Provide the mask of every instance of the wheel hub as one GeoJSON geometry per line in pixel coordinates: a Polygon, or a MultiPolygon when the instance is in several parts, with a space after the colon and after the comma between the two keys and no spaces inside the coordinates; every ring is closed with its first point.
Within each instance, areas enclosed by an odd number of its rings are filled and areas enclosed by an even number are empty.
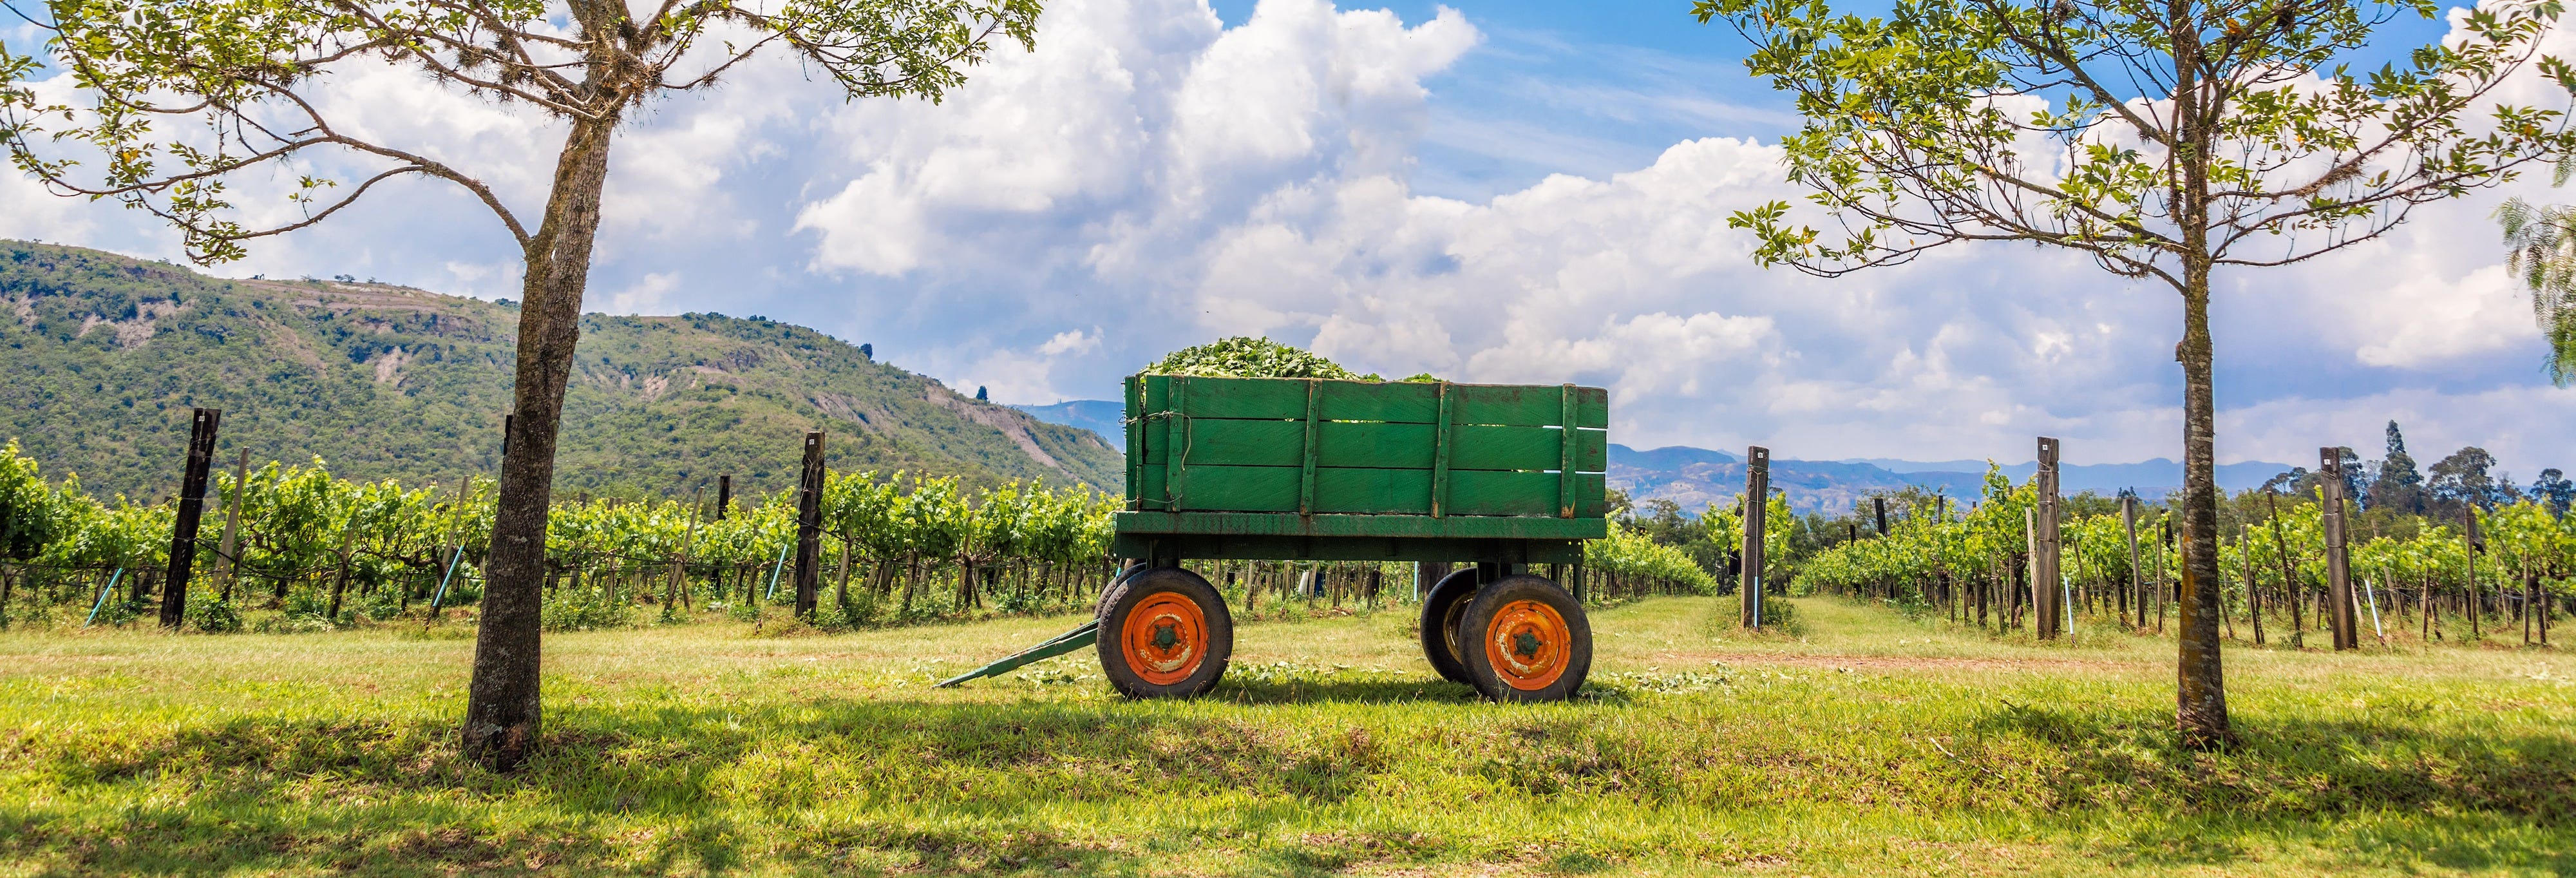
{"type": "Polygon", "coordinates": [[[1120,653],[1131,671],[1144,680],[1155,685],[1174,685],[1189,678],[1200,669],[1207,653],[1209,635],[1205,613],[1197,604],[1181,594],[1167,592],[1150,595],[1128,612],[1119,629],[1120,653]]]}
{"type": "Polygon", "coordinates": [[[1501,682],[1515,689],[1530,691],[1543,689],[1555,683],[1565,673],[1567,660],[1566,645],[1572,643],[1571,631],[1564,618],[1554,607],[1540,601],[1527,599],[1509,602],[1495,612],[1483,638],[1486,657],[1501,682]]]}

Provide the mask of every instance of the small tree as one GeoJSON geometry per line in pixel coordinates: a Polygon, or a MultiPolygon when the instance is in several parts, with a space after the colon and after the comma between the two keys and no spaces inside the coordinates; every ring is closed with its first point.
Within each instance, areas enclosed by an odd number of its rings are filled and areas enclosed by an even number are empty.
{"type": "Polygon", "coordinates": [[[539,630],[543,556],[556,436],[615,133],[630,112],[668,93],[712,88],[726,73],[765,50],[782,49],[835,82],[847,97],[911,96],[935,99],[964,81],[963,68],[984,59],[995,36],[1031,46],[1040,4],[1031,0],[568,0],[4,0],[10,10],[50,31],[44,52],[86,95],[87,106],[45,103],[27,81],[44,67],[0,45],[0,134],[17,166],[59,194],[111,200],[165,219],[181,230],[189,257],[203,264],[241,258],[249,241],[318,224],[390,179],[418,176],[453,182],[491,211],[517,244],[525,267],[514,398],[463,738],[467,755],[500,770],[521,762],[540,731],[539,630]],[[334,75],[382,65],[405,67],[466,98],[532,108],[568,127],[547,200],[529,223],[470,167],[405,144],[372,140],[336,122],[314,97],[334,75]],[[293,221],[257,227],[237,220],[229,184],[244,171],[280,171],[328,152],[372,166],[353,186],[305,175],[286,197],[303,209],[293,221]],[[94,170],[53,144],[81,145],[104,162],[94,170]],[[163,122],[200,124],[175,136],[160,130],[163,122]]]}
{"type": "MultiPolygon", "coordinates": [[[[2537,205],[2517,196],[2499,207],[2494,215],[2501,225],[2508,256],[2508,265],[2532,292],[2537,320],[2552,349],[2543,367],[2558,387],[2576,386],[2576,205],[2537,205]]],[[[2576,156],[2567,156],[2557,166],[2553,184],[2563,186],[2576,171],[2576,156]]]]}
{"type": "Polygon", "coordinates": [[[2411,207],[2510,179],[2518,166],[2562,152],[2571,144],[2562,112],[2496,103],[2495,91],[2529,65],[2564,85],[2570,71],[2536,49],[2560,10],[2556,0],[2505,0],[2465,13],[2457,38],[2415,50],[2407,64],[2353,76],[2334,59],[2366,45],[2374,28],[2400,14],[2439,15],[2432,0],[2349,3],[2318,0],[2050,0],[2021,6],[1999,0],[1899,0],[1885,18],[1835,14],[1823,0],[1697,0],[1699,20],[1725,22],[1755,45],[1747,68],[1794,95],[1806,124],[1783,141],[1789,179],[1814,190],[1809,199],[1839,227],[1830,238],[1777,201],[1730,218],[1759,237],[1755,259],[1825,276],[1908,261],[1929,248],[1961,241],[2016,241],[2070,248],[2118,276],[2158,281],[2181,297],[2185,486],[2179,525],[2186,535],[2177,719],[2185,742],[2204,747],[2231,741],[2220,660],[2212,349],[2208,315],[2213,274],[2222,268],[2280,267],[2372,239],[2403,221],[2411,207]]]}

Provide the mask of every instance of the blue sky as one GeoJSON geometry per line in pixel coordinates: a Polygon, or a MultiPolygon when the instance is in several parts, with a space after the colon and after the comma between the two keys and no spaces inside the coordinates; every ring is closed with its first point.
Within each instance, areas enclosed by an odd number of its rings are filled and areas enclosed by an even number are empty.
{"type": "MultiPolygon", "coordinates": [[[[1113,396],[1118,378],[1171,349],[1229,334],[1268,334],[1372,371],[1484,381],[1583,382],[1612,387],[1617,440],[1633,446],[1767,444],[1785,458],[2027,459],[2034,434],[2064,437],[2070,462],[2120,462],[2177,455],[2179,380],[2170,356],[2180,312],[2169,291],[2124,283],[2068,256],[2009,246],[1953,247],[1911,266],[1828,282],[1753,267],[1726,213],[1787,197],[1770,144],[1797,124],[1786,101],[1744,74],[1736,37],[1690,19],[1686,2],[1347,4],[1305,0],[1054,0],[1033,54],[1004,51],[945,103],[843,102],[788,64],[753,65],[716,92],[659,104],[620,134],[589,306],[600,311],[766,315],[875,345],[880,358],[1013,403],[1113,396]]],[[[2288,269],[2220,277],[2220,459],[2307,462],[2324,443],[2375,451],[2385,420],[2404,421],[2419,459],[2482,443],[2523,481],[2542,466],[2576,466],[2562,437],[2576,431],[2576,392],[2548,387],[2528,304],[2504,277],[2489,212],[2507,191],[2428,208],[2384,242],[2288,269]]],[[[242,275],[356,275],[467,295],[515,297],[513,250],[490,216],[446,185],[412,182],[217,272],[242,275]]],[[[537,207],[558,129],[381,70],[335,79],[327,99],[353,125],[468,167],[528,213],[537,207]]],[[[0,234],[176,257],[176,237],[125,212],[49,197],[15,178],[0,183],[0,234]]],[[[2441,23],[2399,23],[2356,62],[2372,66],[2442,33],[2441,23]]],[[[2529,182],[2511,193],[2566,197],[2529,182]]]]}

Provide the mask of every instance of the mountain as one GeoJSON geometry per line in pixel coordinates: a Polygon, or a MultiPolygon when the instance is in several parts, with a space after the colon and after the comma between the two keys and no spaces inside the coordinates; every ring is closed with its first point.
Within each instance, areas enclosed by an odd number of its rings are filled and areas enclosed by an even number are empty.
{"type": "Polygon", "coordinates": [[[1101,437],[1113,447],[1124,448],[1124,402],[1100,400],[1072,400],[1049,405],[1016,405],[1010,406],[1046,423],[1075,427],[1087,430],[1101,437]]]}
{"type": "Polygon", "coordinates": [[[1623,464],[1643,470],[1665,471],[1682,469],[1694,465],[1735,463],[1742,459],[1730,453],[1682,446],[1672,446],[1645,451],[1638,451],[1623,445],[1613,444],[1609,446],[1609,459],[1614,465],[1623,464]]]}
{"type": "MultiPolygon", "coordinates": [[[[2180,489],[2183,480],[2181,463],[2168,459],[2160,458],[2134,463],[2112,464],[2061,464],[2060,484],[2068,495],[2088,490],[2111,496],[2124,489],[2134,490],[2143,497],[2156,498],[2180,489]]],[[[2215,474],[2222,490],[2237,491],[2256,488],[2273,477],[2294,468],[2290,464],[2250,461],[2217,465],[2215,474]]],[[[1842,461],[1876,466],[1899,474],[1958,473],[1983,474],[1988,463],[1968,460],[1925,462],[1873,458],[1842,461]]],[[[2018,481],[2028,478],[2036,469],[2035,462],[2000,465],[2003,474],[2018,481]]]]}
{"type": "MultiPolygon", "coordinates": [[[[502,416],[511,403],[517,306],[373,283],[215,279],[172,265],[76,248],[0,240],[0,433],[39,461],[50,478],[76,472],[91,492],[159,499],[177,488],[192,405],[222,408],[220,462],[246,447],[256,461],[322,458],[342,477],[417,480],[496,472],[502,416]]],[[[731,473],[737,496],[755,496],[794,486],[805,430],[824,429],[829,467],[958,476],[976,486],[1031,479],[1119,490],[1124,468],[1119,452],[1095,435],[961,395],[931,379],[871,360],[856,347],[805,327],[712,314],[644,317],[586,314],[559,441],[557,490],[633,496],[684,493],[731,473]]]]}
{"type": "MultiPolygon", "coordinates": [[[[1773,458],[1770,484],[1784,490],[1794,511],[1839,514],[1853,510],[1856,502],[1875,492],[1901,490],[1911,485],[1957,497],[1974,497],[1982,491],[1986,461],[1923,462],[1892,459],[1850,459],[1839,461],[1814,461],[1773,458]]],[[[1627,491],[1633,501],[1670,500],[1687,512],[1696,512],[1710,503],[1731,507],[1744,485],[1744,469],[1739,457],[1729,453],[1677,446],[1642,452],[1613,444],[1610,451],[1609,486],[1627,491]]],[[[2108,497],[2128,488],[2153,501],[2180,488],[2181,467],[2171,460],[2159,459],[2127,464],[2064,464],[2061,468],[2061,490],[2068,495],[2091,491],[2108,497]]],[[[2219,483],[2228,491],[2254,488],[2291,466],[2265,462],[2246,462],[2218,466],[2219,483]]],[[[2000,465],[2000,472],[2017,482],[2030,478],[2036,463],[2000,465]]]]}
{"type": "MultiPolygon", "coordinates": [[[[1616,443],[1609,447],[1608,486],[1627,492],[1635,504],[1659,499],[1674,502],[1685,512],[1694,514],[1708,506],[1731,507],[1744,489],[1745,468],[1739,456],[1723,452],[1677,446],[1641,452],[1616,443]]],[[[1769,484],[1783,490],[1794,512],[1836,514],[1851,511],[1857,502],[1875,492],[1901,490],[1912,485],[1945,490],[1953,496],[1975,496],[1982,483],[1982,473],[1973,476],[1954,473],[1900,474],[1871,464],[1772,459],[1769,484]]]]}

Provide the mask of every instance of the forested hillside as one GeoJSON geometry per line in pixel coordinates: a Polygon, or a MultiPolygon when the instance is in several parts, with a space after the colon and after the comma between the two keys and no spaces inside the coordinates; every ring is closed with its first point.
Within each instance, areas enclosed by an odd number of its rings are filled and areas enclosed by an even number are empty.
{"type": "MultiPolygon", "coordinates": [[[[76,472],[90,492],[154,499],[175,491],[192,405],[223,408],[221,461],[246,447],[258,461],[324,458],[341,477],[425,479],[494,471],[512,386],[517,314],[515,306],[368,282],[216,280],[179,267],[76,248],[0,240],[0,442],[12,437],[51,474],[76,472]]],[[[971,487],[1024,478],[1118,490],[1123,471],[1116,451],[1087,431],[1040,422],[1023,413],[959,395],[929,378],[873,362],[859,348],[804,327],[712,314],[632,318],[593,314],[584,319],[578,370],[568,394],[557,477],[558,490],[597,494],[670,494],[734,474],[737,494],[767,493],[794,484],[803,431],[825,429],[834,470],[895,469],[959,476],[971,487]]]]}

